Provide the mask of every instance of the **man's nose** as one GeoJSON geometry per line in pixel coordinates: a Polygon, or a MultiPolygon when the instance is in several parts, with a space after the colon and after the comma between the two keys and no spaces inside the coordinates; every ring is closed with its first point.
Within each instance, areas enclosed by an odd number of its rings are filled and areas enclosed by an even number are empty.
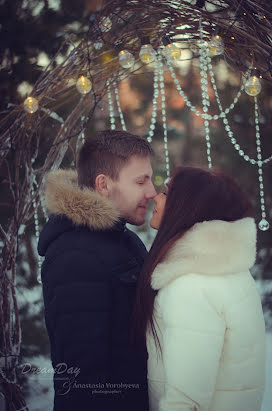
{"type": "Polygon", "coordinates": [[[150,182],[150,186],[148,191],[146,195],[146,198],[151,199],[152,199],[157,195],[156,191],[152,182],[150,182]]]}

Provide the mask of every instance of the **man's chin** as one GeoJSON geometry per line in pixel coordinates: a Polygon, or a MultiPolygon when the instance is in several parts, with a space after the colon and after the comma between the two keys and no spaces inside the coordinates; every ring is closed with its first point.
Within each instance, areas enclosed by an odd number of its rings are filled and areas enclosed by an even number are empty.
{"type": "Polygon", "coordinates": [[[129,217],[125,218],[127,222],[128,223],[132,225],[139,226],[143,225],[144,224],[146,219],[145,216],[140,217],[136,218],[134,216],[132,217],[127,216],[129,217]]]}
{"type": "Polygon", "coordinates": [[[126,221],[128,222],[128,223],[135,226],[140,226],[144,224],[145,223],[145,219],[140,220],[142,221],[139,220],[131,219],[126,221]]]}

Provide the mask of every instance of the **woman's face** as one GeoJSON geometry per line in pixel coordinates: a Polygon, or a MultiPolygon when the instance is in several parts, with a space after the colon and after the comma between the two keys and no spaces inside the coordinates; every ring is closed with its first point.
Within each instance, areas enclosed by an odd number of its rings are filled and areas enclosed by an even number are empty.
{"type": "Polygon", "coordinates": [[[153,228],[158,230],[160,226],[164,211],[167,195],[168,191],[168,187],[169,186],[165,185],[159,194],[156,195],[153,199],[154,203],[155,201],[155,206],[153,212],[152,217],[150,221],[150,226],[153,228]]]}

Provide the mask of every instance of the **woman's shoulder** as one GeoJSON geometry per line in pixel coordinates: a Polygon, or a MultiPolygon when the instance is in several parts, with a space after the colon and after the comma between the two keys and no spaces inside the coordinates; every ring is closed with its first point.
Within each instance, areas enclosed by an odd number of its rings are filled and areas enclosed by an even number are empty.
{"type": "Polygon", "coordinates": [[[158,305],[166,317],[171,318],[174,312],[182,312],[186,309],[186,315],[190,316],[195,312],[198,316],[201,310],[207,314],[213,312],[223,319],[226,317],[226,313],[230,312],[242,302],[248,300],[248,304],[254,305],[258,305],[260,300],[255,282],[249,271],[239,273],[235,273],[223,276],[206,276],[196,273],[191,273],[180,277],[167,284],[165,287],[161,288],[158,294],[158,305]]]}

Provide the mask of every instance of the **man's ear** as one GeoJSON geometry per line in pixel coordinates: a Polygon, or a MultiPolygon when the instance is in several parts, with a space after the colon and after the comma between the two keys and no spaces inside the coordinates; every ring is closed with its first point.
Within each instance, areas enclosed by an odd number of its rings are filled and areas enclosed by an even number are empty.
{"type": "Polygon", "coordinates": [[[95,188],[98,192],[104,196],[108,197],[110,193],[111,183],[110,178],[107,176],[103,174],[98,174],[95,180],[95,188]]]}

